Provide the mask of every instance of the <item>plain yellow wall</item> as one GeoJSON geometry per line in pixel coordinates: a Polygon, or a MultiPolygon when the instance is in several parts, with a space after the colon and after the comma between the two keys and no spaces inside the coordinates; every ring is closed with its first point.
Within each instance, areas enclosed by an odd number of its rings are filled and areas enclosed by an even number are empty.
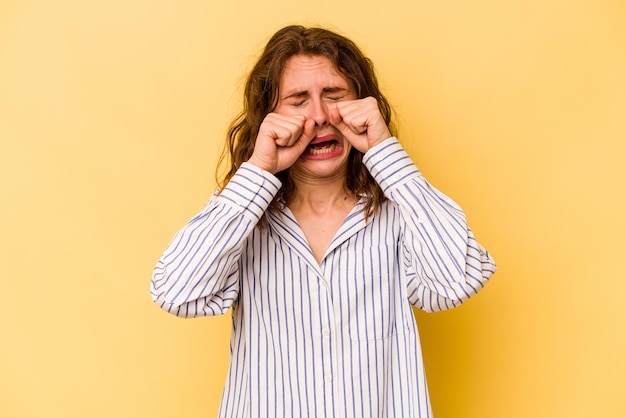
{"type": "Polygon", "coordinates": [[[286,23],[324,24],[354,38],[375,62],[384,90],[396,107],[401,139],[430,181],[463,205],[479,240],[493,253],[501,269],[481,294],[456,311],[418,315],[434,411],[438,418],[619,417],[626,415],[626,275],[623,262],[626,251],[626,5],[620,0],[555,0],[319,1],[300,4],[291,0],[226,2],[157,0],[57,1],[1,0],[0,13],[0,418],[105,418],[215,417],[227,367],[229,316],[184,321],[160,311],[149,299],[149,281],[153,265],[174,232],[201,207],[214,188],[213,171],[226,126],[237,110],[243,75],[270,34],[286,23]]]}

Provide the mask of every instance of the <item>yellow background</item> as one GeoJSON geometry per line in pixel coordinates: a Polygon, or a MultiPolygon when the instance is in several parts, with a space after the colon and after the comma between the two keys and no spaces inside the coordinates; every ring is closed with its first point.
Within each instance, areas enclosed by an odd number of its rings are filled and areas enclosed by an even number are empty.
{"type": "Polygon", "coordinates": [[[229,120],[239,108],[242,78],[270,34],[287,23],[323,24],[351,36],[375,62],[383,88],[398,112],[399,136],[429,180],[463,206],[480,242],[492,252],[501,269],[483,292],[456,311],[418,315],[434,411],[438,418],[619,417],[626,415],[626,274],[624,269],[626,226],[626,6],[622,0],[556,0],[318,1],[314,2],[233,0],[228,2],[156,0],[58,1],[0,0],[0,418],[105,418],[215,417],[227,367],[229,316],[183,321],[160,311],[149,299],[149,281],[153,265],[174,232],[199,210],[214,188],[215,160],[229,120]]]}

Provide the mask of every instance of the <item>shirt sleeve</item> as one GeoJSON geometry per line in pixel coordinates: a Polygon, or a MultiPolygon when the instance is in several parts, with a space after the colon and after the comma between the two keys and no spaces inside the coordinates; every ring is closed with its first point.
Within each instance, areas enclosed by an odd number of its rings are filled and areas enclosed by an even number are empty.
{"type": "Polygon", "coordinates": [[[407,277],[408,298],[413,305],[430,312],[448,309],[458,306],[481,289],[496,270],[496,265],[490,255],[475,239],[472,231],[467,224],[465,214],[455,202],[428,183],[396,138],[389,138],[368,151],[363,158],[363,162],[382,189],[386,196],[398,210],[402,221],[402,244],[401,255],[407,277]]]}
{"type": "Polygon", "coordinates": [[[190,220],[173,238],[158,261],[153,273],[151,284],[151,294],[155,303],[168,312],[181,317],[210,316],[225,313],[237,298],[239,290],[239,268],[238,263],[245,241],[259,221],[281,186],[280,181],[270,173],[262,170],[251,164],[244,163],[221,192],[213,195],[202,211],[190,220]]]}

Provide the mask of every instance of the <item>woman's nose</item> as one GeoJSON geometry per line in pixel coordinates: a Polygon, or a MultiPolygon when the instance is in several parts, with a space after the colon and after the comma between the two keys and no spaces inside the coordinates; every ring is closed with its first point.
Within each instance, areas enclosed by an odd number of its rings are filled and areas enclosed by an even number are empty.
{"type": "Polygon", "coordinates": [[[317,101],[313,101],[309,109],[309,113],[308,118],[315,120],[315,126],[321,127],[325,126],[329,124],[329,110],[326,104],[322,99],[317,101]]]}

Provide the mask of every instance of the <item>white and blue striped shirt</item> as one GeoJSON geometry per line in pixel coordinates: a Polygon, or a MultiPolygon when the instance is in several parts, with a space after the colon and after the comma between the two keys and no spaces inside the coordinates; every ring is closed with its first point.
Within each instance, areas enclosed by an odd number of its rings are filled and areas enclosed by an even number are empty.
{"type": "Polygon", "coordinates": [[[273,175],[245,162],[224,189],[172,239],[153,272],[151,293],[156,304],[181,318],[222,314],[232,307],[231,361],[219,413],[220,418],[265,417],[339,418],[400,417],[424,418],[432,416],[418,334],[411,304],[430,312],[453,308],[480,290],[496,268],[492,258],[475,240],[460,208],[426,181],[396,139],[392,137],[370,150],[362,160],[389,199],[366,222],[363,202],[358,203],[341,226],[318,265],[297,222],[287,207],[279,213],[267,208],[282,184],[273,175]],[[263,214],[267,214],[263,228],[256,227],[263,214]]]}

